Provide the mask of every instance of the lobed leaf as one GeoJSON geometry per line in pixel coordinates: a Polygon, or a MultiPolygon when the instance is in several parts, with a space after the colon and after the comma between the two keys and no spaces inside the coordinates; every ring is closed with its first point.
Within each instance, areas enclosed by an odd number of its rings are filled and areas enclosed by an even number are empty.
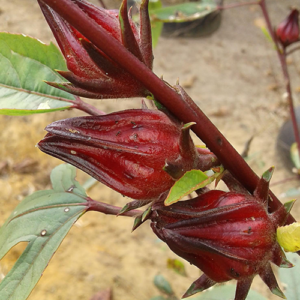
{"type": "Polygon", "coordinates": [[[66,109],[71,107],[73,104],[64,100],[75,100],[74,96],[70,94],[47,85],[43,80],[55,82],[65,81],[54,69],[67,70],[63,56],[54,44],[46,45],[39,41],[30,37],[18,34],[0,33],[0,66],[1,70],[0,75],[0,114],[11,115],[24,115],[49,112],[66,109]]]}
{"type": "Polygon", "coordinates": [[[71,227],[76,221],[87,209],[86,202],[86,195],[82,187],[75,181],[76,171],[75,167],[64,164],[58,166],[52,171],[51,178],[53,190],[49,190],[39,191],[25,198],[16,208],[0,229],[0,259],[14,246],[21,242],[27,242],[28,244],[26,248],[13,267],[0,284],[0,290],[1,300],[22,300],[27,298],[38,281],[53,255],[71,227]]]}

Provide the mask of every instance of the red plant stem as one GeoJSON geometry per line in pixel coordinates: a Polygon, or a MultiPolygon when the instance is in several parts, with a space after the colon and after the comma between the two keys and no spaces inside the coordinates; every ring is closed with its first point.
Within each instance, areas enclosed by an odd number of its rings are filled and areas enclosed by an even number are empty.
{"type": "Polygon", "coordinates": [[[72,101],[72,103],[74,103],[72,107],[83,111],[90,115],[95,115],[93,116],[101,115],[105,115],[106,113],[100,110],[99,110],[95,107],[81,100],[83,99],[79,98],[81,97],[75,96],[76,101],[72,101]]]}
{"type": "MultiPolygon", "coordinates": [[[[121,209],[121,207],[114,206],[109,204],[93,200],[90,198],[88,198],[88,200],[87,204],[88,208],[87,211],[95,211],[103,213],[109,215],[118,215],[121,209]]],[[[142,213],[142,211],[138,210],[132,210],[122,214],[122,216],[134,217],[142,213]]]]}
{"type": "MultiPolygon", "coordinates": [[[[91,19],[77,6],[70,0],[42,0],[59,14],[97,47],[143,84],[155,97],[155,98],[180,120],[185,123],[192,122],[196,122],[192,129],[195,133],[219,159],[226,169],[228,169],[251,193],[256,188],[259,178],[251,169],[240,155],[193,101],[184,102],[180,95],[173,89],[167,85],[133,55],[120,43],[91,19]]],[[[275,210],[283,204],[273,195],[273,200],[270,204],[271,211],[275,210]]],[[[294,222],[292,216],[288,221],[289,223],[294,222]]]]}
{"type": "Polygon", "coordinates": [[[291,120],[292,122],[294,132],[295,140],[297,144],[299,156],[300,158],[300,137],[299,132],[296,115],[295,112],[293,99],[292,94],[289,74],[286,59],[287,55],[286,50],[286,48],[282,49],[279,47],[276,36],[271,23],[266,5],[266,1],[264,0],[260,0],[259,4],[262,10],[263,15],[265,19],[268,29],[270,35],[274,43],[278,57],[280,62],[283,75],[285,83],[285,87],[287,95],[287,100],[289,104],[291,120]]]}

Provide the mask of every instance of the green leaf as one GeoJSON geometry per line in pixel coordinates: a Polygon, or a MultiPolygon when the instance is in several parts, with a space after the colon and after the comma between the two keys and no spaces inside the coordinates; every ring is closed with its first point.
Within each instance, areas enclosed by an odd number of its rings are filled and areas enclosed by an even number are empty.
{"type": "Polygon", "coordinates": [[[174,293],[170,284],[165,278],[163,275],[159,274],[154,277],[154,285],[163,293],[170,296],[174,295],[174,293]]]}
{"type": "Polygon", "coordinates": [[[171,23],[178,22],[182,22],[193,21],[202,18],[215,11],[219,9],[216,4],[213,0],[201,0],[203,1],[192,2],[188,2],[176,5],[165,7],[157,8],[149,10],[151,17],[151,21],[173,22],[171,23]]]}
{"type": "Polygon", "coordinates": [[[152,44],[154,48],[155,48],[157,44],[163,28],[163,22],[157,21],[152,21],[151,24],[152,40],[152,44]]]}
{"type": "Polygon", "coordinates": [[[28,242],[28,245],[13,267],[0,284],[0,290],[1,300],[21,300],[26,299],[40,278],[44,270],[47,266],[50,260],[71,227],[76,221],[87,209],[86,202],[86,195],[82,187],[75,181],[76,169],[72,166],[64,164],[58,166],[52,171],[51,178],[53,190],[49,190],[39,191],[24,199],[16,208],[0,229],[0,259],[14,246],[21,242],[28,242]]]}
{"type": "Polygon", "coordinates": [[[220,175],[224,168],[220,168],[220,170],[211,176],[209,176],[205,173],[199,170],[192,170],[187,172],[178,180],[175,183],[170,190],[168,195],[164,203],[167,207],[168,206],[177,202],[197,189],[202,188],[211,183],[220,175]]]}
{"type": "Polygon", "coordinates": [[[161,0],[150,0],[149,2],[148,9],[150,13],[152,10],[159,9],[162,7],[162,3],[161,0]]]}
{"type": "MultiPolygon", "coordinates": [[[[216,286],[207,291],[203,292],[195,297],[192,297],[189,299],[194,300],[221,300],[219,299],[226,300],[231,300],[233,299],[235,294],[236,286],[232,284],[225,284],[227,285],[216,286]]],[[[266,298],[257,292],[251,289],[247,297],[247,300],[267,300],[267,298],[266,298]]]]}
{"type": "Polygon", "coordinates": [[[298,148],[297,144],[296,142],[292,144],[290,148],[290,156],[292,161],[294,165],[297,169],[298,171],[300,168],[300,160],[298,148]]]}
{"type": "Polygon", "coordinates": [[[285,289],[284,290],[285,295],[288,300],[300,300],[300,280],[299,276],[300,270],[300,257],[295,253],[296,254],[290,253],[286,253],[287,259],[295,266],[292,268],[279,268],[278,271],[280,279],[280,280],[284,285],[285,289]]]}
{"type": "Polygon", "coordinates": [[[63,56],[54,44],[46,45],[35,39],[23,35],[4,33],[0,33],[0,66],[1,70],[0,75],[0,114],[11,115],[24,115],[49,112],[71,108],[72,104],[64,100],[75,100],[74,96],[68,93],[47,85],[43,80],[55,82],[60,82],[65,81],[54,69],[67,70],[63,56]]]}
{"type": "Polygon", "coordinates": [[[187,276],[184,263],[177,259],[170,259],[170,257],[167,261],[167,266],[168,268],[173,270],[178,274],[185,277],[187,276]]]}
{"type": "MultiPolygon", "coordinates": [[[[157,21],[151,21],[152,42],[152,46],[155,48],[157,44],[163,28],[163,22],[157,21]]],[[[150,0],[149,2],[148,9],[151,16],[151,11],[153,11],[162,7],[162,2],[159,0],[150,0]]]]}

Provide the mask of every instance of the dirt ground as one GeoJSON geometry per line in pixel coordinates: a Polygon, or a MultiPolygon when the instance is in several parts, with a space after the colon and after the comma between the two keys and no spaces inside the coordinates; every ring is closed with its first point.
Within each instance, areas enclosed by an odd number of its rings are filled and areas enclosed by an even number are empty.
{"type": "MultiPolygon", "coordinates": [[[[181,38],[161,38],[155,50],[155,60],[154,71],[172,85],[178,78],[187,91],[230,141],[238,151],[242,151],[247,140],[254,134],[249,163],[258,175],[272,165],[277,166],[272,182],[283,180],[291,175],[280,159],[276,150],[276,135],[287,114],[283,95],[284,89],[278,61],[272,46],[266,39],[259,28],[263,21],[259,7],[249,6],[240,8],[224,11],[220,29],[212,35],[204,38],[191,39],[181,38]]],[[[176,293],[180,296],[200,274],[198,270],[186,263],[188,278],[181,277],[166,267],[167,258],[176,258],[165,245],[156,238],[147,223],[131,234],[132,219],[89,213],[80,219],[72,229],[51,261],[42,278],[30,296],[29,300],[58,300],[62,299],[89,300],[98,291],[112,287],[114,300],[147,300],[158,293],[152,283],[154,277],[158,272],[173,282],[176,293]]],[[[44,135],[44,127],[52,121],[78,115],[79,112],[67,111],[42,115],[19,117],[0,116],[1,145],[0,150],[0,226],[4,222],[16,205],[26,196],[37,190],[50,188],[49,175],[52,168],[61,162],[42,153],[34,146],[44,135]]],[[[7,31],[36,37],[46,43],[54,41],[35,0],[0,0],[0,31],[7,31]]],[[[122,206],[126,203],[126,199],[98,183],[89,193],[92,198],[115,205],[122,206]]],[[[276,24],[284,18],[290,6],[300,4],[295,0],[267,0],[272,21],[276,24]]],[[[300,50],[290,56],[289,63],[295,100],[299,103],[300,89],[300,50]]],[[[100,101],[90,100],[91,103],[108,112],[138,106],[139,102],[128,100],[117,100],[100,101]]],[[[21,245],[13,249],[0,264],[0,276],[4,277],[25,246],[21,245]]],[[[269,299],[279,299],[270,293],[260,279],[256,277],[253,288],[261,292],[269,299]]],[[[273,191],[284,201],[282,194],[290,187],[299,185],[296,181],[274,186],[273,191]]],[[[294,216],[300,217],[300,206],[298,202],[294,209],[294,216]]],[[[81,183],[88,177],[79,172],[78,178],[81,183]]],[[[114,8],[115,2],[110,0],[109,5],[114,8]]],[[[226,0],[224,4],[233,3],[226,0]]]]}

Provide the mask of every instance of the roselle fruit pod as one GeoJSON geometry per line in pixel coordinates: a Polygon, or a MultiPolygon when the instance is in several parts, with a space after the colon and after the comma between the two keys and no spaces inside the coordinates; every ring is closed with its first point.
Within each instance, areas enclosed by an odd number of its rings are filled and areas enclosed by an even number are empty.
{"type": "Polygon", "coordinates": [[[267,210],[266,192],[273,169],[272,167],[263,176],[255,192],[255,197],[247,193],[227,192],[215,190],[206,192],[191,200],[176,203],[167,207],[160,203],[153,203],[151,219],[151,226],[155,234],[163,241],[167,243],[171,250],[202,270],[204,274],[197,280],[193,284],[183,296],[185,298],[210,287],[217,283],[224,282],[233,279],[237,280],[237,287],[235,300],[242,300],[246,298],[254,276],[258,274],[274,294],[284,298],[283,294],[279,288],[272,270],[270,262],[282,267],[292,267],[292,264],[288,262],[281,248],[276,239],[276,228],[284,224],[289,213],[289,208],[282,207],[270,215],[267,210]]]}
{"type": "MultiPolygon", "coordinates": [[[[137,109],[122,111],[102,116],[78,117],[54,122],[46,127],[48,133],[45,138],[38,143],[38,147],[44,152],[71,164],[77,167],[118,192],[133,199],[146,201],[159,198],[161,194],[169,190],[175,182],[174,176],[169,175],[163,168],[167,164],[174,166],[177,175],[192,169],[198,169],[202,167],[201,159],[190,137],[188,128],[159,110],[137,109]]],[[[207,160],[204,165],[207,167],[207,160]]],[[[173,172],[169,170],[170,175],[173,172]]]]}
{"type": "MultiPolygon", "coordinates": [[[[46,82],[50,85],[76,95],[91,98],[101,99],[112,98],[145,97],[150,94],[139,82],[95,46],[79,32],[67,22],[57,13],[41,0],[38,0],[41,9],[53,33],[66,60],[67,66],[69,71],[56,71],[62,76],[70,82],[68,83],[46,82]]],[[[153,58],[150,19],[148,13],[148,0],[143,0],[140,9],[140,26],[138,29],[132,20],[127,9],[127,0],[123,1],[119,13],[95,6],[92,4],[83,0],[74,0],[73,2],[85,13],[87,17],[92,19],[104,30],[121,43],[134,55],[147,66],[152,70],[152,64],[153,58]]]]}
{"type": "Polygon", "coordinates": [[[299,41],[299,36],[300,32],[299,31],[299,12],[297,9],[293,9],[286,19],[281,22],[277,28],[276,33],[276,37],[283,47],[286,47],[295,42],[299,41]]]}

